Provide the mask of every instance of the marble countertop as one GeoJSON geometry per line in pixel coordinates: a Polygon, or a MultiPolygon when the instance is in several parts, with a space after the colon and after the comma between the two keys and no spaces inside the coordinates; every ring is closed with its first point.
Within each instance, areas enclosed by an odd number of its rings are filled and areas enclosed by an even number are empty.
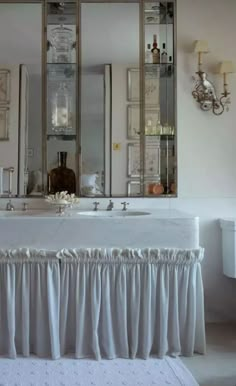
{"type": "MultiPolygon", "coordinates": [[[[132,219],[147,220],[151,218],[166,219],[178,219],[185,220],[193,219],[198,220],[198,216],[187,213],[173,209],[152,209],[148,208],[144,209],[139,208],[138,210],[134,209],[128,210],[123,214],[130,214],[140,212],[141,215],[129,216],[115,216],[116,212],[121,213],[121,210],[113,209],[112,211],[100,210],[100,209],[96,212],[94,212],[94,215],[101,220],[106,220],[110,219],[115,220],[121,219],[126,221],[132,219]],[[107,217],[102,215],[102,213],[111,214],[111,217],[107,217]],[[142,211],[148,215],[142,215],[142,211]],[[101,214],[101,216],[96,216],[97,214],[101,214]]],[[[64,214],[60,215],[54,207],[44,208],[41,209],[33,208],[25,211],[17,209],[13,211],[0,210],[0,220],[11,219],[33,218],[35,219],[48,218],[52,218],[60,220],[63,219],[83,219],[94,220],[93,215],[84,217],[83,213],[89,212],[93,212],[91,209],[82,209],[78,206],[77,208],[67,209],[64,214]]]]}
{"type": "Polygon", "coordinates": [[[59,216],[55,210],[31,210],[22,214],[23,211],[4,217],[0,217],[0,242],[1,248],[17,248],[22,247],[48,249],[96,247],[118,247],[143,248],[147,247],[160,248],[181,248],[186,249],[199,247],[199,218],[195,216],[175,210],[157,209],[158,210],[143,209],[139,208],[137,211],[151,212],[151,215],[120,217],[94,217],[77,214],[78,208],[69,211],[65,215],[59,216]]]}

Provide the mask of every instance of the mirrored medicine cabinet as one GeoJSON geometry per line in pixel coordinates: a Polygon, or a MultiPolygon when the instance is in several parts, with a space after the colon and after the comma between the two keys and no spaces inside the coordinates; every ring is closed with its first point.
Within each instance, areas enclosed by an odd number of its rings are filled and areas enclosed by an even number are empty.
{"type": "Polygon", "coordinates": [[[177,193],[176,107],[175,22],[175,1],[72,1],[0,1],[0,50],[1,54],[0,67],[0,196],[26,196],[33,197],[64,190],[85,197],[128,197],[175,197],[177,193]]]}

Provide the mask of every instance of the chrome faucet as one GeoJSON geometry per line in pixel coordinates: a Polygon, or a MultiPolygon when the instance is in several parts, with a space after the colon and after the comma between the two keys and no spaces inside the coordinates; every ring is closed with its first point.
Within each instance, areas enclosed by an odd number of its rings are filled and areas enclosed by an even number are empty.
{"type": "Polygon", "coordinates": [[[111,211],[114,207],[114,202],[113,204],[112,200],[109,200],[109,203],[107,207],[107,211],[111,211]]]}
{"type": "Polygon", "coordinates": [[[98,210],[98,206],[100,203],[96,201],[97,202],[93,202],[94,206],[94,209],[92,210],[97,211],[98,210]]]}
{"type": "Polygon", "coordinates": [[[14,205],[10,202],[12,201],[10,199],[9,201],[6,205],[6,210],[9,211],[14,211],[15,209],[14,205]]]}
{"type": "Polygon", "coordinates": [[[127,205],[129,205],[129,203],[127,202],[122,202],[121,205],[122,203],[123,207],[122,211],[126,211],[127,209],[127,205]]]}

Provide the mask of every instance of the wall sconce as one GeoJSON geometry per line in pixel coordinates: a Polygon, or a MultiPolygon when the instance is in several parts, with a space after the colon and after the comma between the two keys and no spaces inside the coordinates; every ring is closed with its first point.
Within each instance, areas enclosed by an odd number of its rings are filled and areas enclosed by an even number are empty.
{"type": "Polygon", "coordinates": [[[221,115],[225,110],[228,111],[230,102],[230,93],[228,90],[227,78],[227,74],[236,72],[234,64],[230,61],[225,61],[220,63],[216,72],[223,75],[223,92],[220,98],[217,97],[214,85],[207,79],[207,75],[202,69],[202,54],[209,52],[208,47],[208,42],[204,40],[197,40],[194,44],[194,52],[198,53],[198,71],[195,73],[199,76],[193,88],[192,94],[194,98],[200,104],[200,108],[205,111],[211,110],[216,115],[221,115]]]}

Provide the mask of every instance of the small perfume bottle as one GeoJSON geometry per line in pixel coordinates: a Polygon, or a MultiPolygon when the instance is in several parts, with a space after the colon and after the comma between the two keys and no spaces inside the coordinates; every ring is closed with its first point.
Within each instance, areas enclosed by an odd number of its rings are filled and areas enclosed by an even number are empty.
{"type": "Polygon", "coordinates": [[[168,59],[167,61],[167,55],[168,57],[166,50],[166,45],[167,44],[163,43],[162,48],[163,49],[161,55],[161,63],[167,63],[168,59]]]}
{"type": "Polygon", "coordinates": [[[153,124],[152,119],[147,119],[145,127],[145,135],[152,135],[152,130],[153,124]]]}
{"type": "Polygon", "coordinates": [[[172,56],[169,56],[168,62],[169,64],[167,68],[167,72],[169,76],[172,74],[172,56]]]}
{"type": "Polygon", "coordinates": [[[151,48],[151,44],[147,44],[147,49],[145,53],[145,63],[149,64],[152,63],[152,55],[151,48]]]}
{"type": "Polygon", "coordinates": [[[156,126],[156,135],[162,135],[162,126],[159,119],[158,121],[157,119],[156,126]]]}

